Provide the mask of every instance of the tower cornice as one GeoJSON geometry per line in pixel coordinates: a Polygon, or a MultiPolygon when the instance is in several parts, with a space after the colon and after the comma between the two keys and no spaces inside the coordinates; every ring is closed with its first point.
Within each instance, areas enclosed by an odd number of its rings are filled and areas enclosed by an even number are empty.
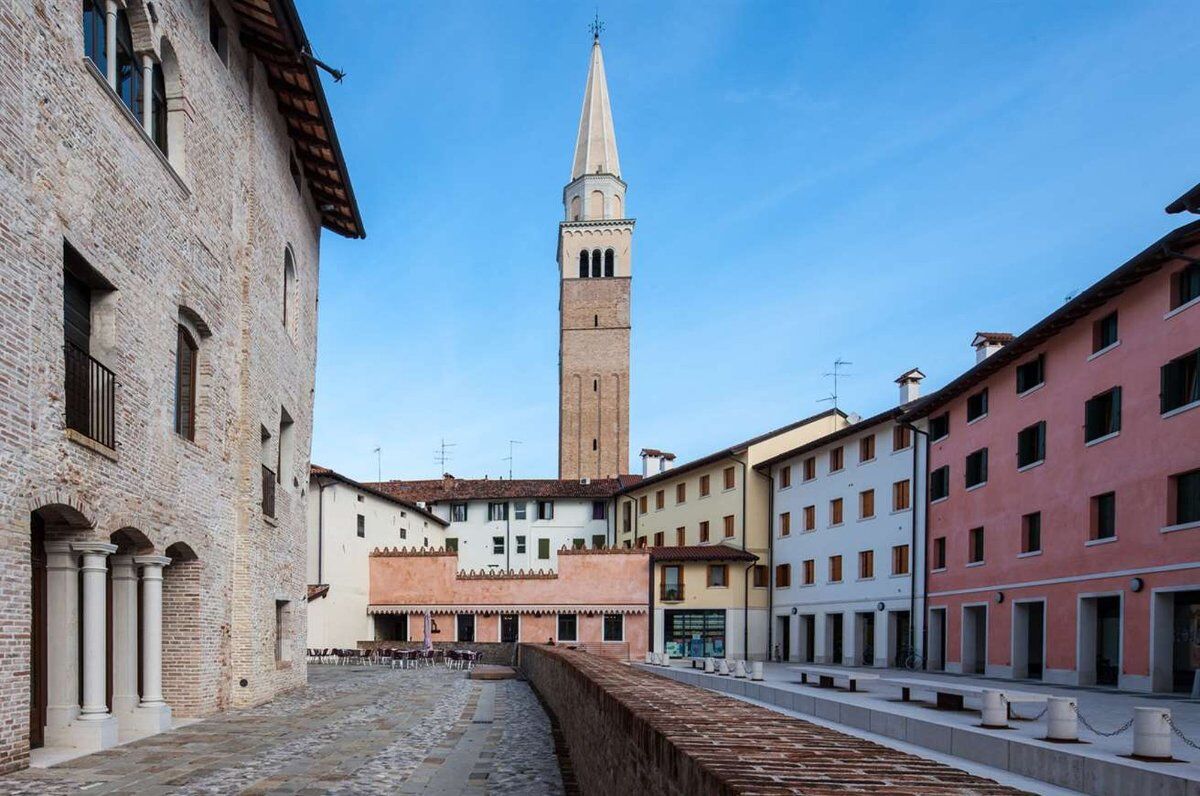
{"type": "Polygon", "coordinates": [[[598,219],[574,221],[563,221],[559,222],[560,229],[567,228],[584,228],[602,226],[610,226],[612,227],[625,226],[632,228],[636,222],[636,218],[620,218],[618,219],[598,219]]]}

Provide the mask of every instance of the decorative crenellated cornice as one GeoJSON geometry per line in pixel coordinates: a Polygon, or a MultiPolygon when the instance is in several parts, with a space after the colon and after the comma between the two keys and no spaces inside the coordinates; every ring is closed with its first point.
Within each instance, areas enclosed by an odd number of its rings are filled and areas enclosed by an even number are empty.
{"type": "Polygon", "coordinates": [[[370,557],[438,557],[442,556],[457,557],[457,551],[442,548],[422,547],[393,547],[389,548],[376,548],[370,553],[370,557]]]}

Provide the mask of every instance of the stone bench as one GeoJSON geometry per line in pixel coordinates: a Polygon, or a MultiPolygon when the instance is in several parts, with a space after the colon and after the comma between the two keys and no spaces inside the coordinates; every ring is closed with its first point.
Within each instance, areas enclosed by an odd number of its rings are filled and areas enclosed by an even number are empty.
{"type": "Polygon", "coordinates": [[[819,687],[829,688],[834,687],[836,680],[842,679],[848,681],[848,689],[853,692],[858,690],[857,683],[863,681],[876,680],[880,679],[878,674],[868,673],[847,669],[809,666],[793,666],[788,668],[801,672],[801,682],[807,684],[809,675],[817,678],[819,687]]]}
{"type": "Polygon", "coordinates": [[[936,704],[939,709],[952,710],[964,710],[964,697],[981,698],[985,690],[996,690],[1001,692],[1007,703],[1029,703],[1046,702],[1048,695],[1005,689],[986,689],[982,687],[943,681],[936,681],[917,678],[888,678],[881,679],[882,683],[900,688],[902,701],[910,701],[912,691],[933,692],[936,696],[936,704]]]}

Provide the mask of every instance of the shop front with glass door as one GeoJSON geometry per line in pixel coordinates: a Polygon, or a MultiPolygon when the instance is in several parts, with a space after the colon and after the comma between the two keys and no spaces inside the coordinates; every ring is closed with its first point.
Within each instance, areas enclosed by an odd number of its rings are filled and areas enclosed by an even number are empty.
{"type": "Polygon", "coordinates": [[[725,657],[725,634],[726,626],[724,610],[665,610],[664,615],[664,653],[673,658],[695,658],[710,657],[721,658],[725,657]]]}

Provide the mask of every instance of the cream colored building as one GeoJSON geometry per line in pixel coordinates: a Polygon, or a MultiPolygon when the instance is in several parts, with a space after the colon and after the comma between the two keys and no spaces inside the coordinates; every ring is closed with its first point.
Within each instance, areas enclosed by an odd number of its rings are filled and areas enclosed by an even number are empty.
{"type": "Polygon", "coordinates": [[[376,639],[374,616],[368,614],[369,553],[377,548],[443,548],[447,522],[414,503],[400,499],[348,478],[334,471],[314,465],[311,469],[308,493],[308,579],[307,647],[312,648],[355,648],[358,642],[376,639]]]}
{"type": "Polygon", "coordinates": [[[847,426],[846,415],[835,408],[673,468],[666,467],[674,456],[653,450],[642,450],[645,479],[617,493],[617,544],[652,547],[653,571],[651,601],[653,606],[651,634],[653,649],[677,657],[708,656],[757,659],[767,658],[770,593],[768,558],[770,528],[768,479],[754,470],[756,464],[847,426]]]}

